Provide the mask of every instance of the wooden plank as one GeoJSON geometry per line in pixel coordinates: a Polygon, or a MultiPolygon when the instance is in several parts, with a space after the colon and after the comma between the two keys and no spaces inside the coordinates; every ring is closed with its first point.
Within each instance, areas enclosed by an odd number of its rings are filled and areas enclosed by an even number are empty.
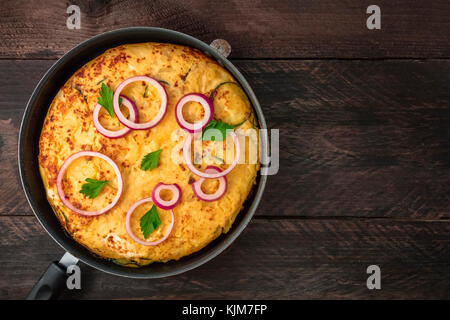
{"type": "Polygon", "coordinates": [[[216,0],[182,1],[178,2],[161,0],[155,1],[138,0],[86,1],[75,0],[68,2],[56,0],[42,2],[29,0],[19,1],[5,0],[0,3],[0,27],[2,34],[0,58],[43,59],[57,58],[77,44],[99,33],[129,26],[150,26],[168,28],[187,33],[208,43],[217,38],[223,38],[229,41],[233,48],[232,58],[372,58],[399,57],[422,58],[450,58],[450,45],[448,39],[450,27],[450,3],[445,0],[437,0],[431,3],[419,0],[402,0],[396,1],[380,0],[375,3],[381,8],[381,30],[368,30],[366,26],[366,10],[372,1],[291,1],[287,0],[271,1],[260,1],[256,0],[232,2],[216,0]],[[66,11],[69,4],[79,5],[81,12],[81,30],[69,30],[66,26],[66,20],[69,16],[66,11]]]}
{"type": "Polygon", "coordinates": [[[275,215],[328,216],[438,217],[450,217],[449,184],[450,180],[450,109],[448,103],[450,99],[450,64],[446,61],[431,61],[427,62],[390,60],[386,61],[319,61],[243,62],[238,64],[252,85],[262,103],[269,127],[280,128],[280,170],[278,174],[270,178],[266,196],[262,202],[260,212],[275,215]]]}
{"type": "Polygon", "coordinates": [[[21,119],[28,100],[34,88],[47,69],[55,62],[53,61],[0,61],[0,68],[6,76],[1,80],[0,97],[0,191],[3,195],[0,204],[0,215],[14,215],[33,214],[26,200],[21,184],[18,169],[17,153],[18,139],[21,119]]]}
{"type": "MultiPolygon", "coordinates": [[[[82,290],[67,292],[65,298],[101,299],[124,298],[173,299],[333,299],[352,298],[369,299],[373,298],[395,299],[404,298],[419,299],[448,298],[450,291],[450,249],[450,222],[407,222],[371,219],[357,220],[278,220],[254,219],[238,240],[222,254],[205,265],[184,274],[163,279],[139,280],[115,277],[93,269],[82,264],[82,290]],[[368,290],[366,286],[366,267],[374,264],[381,267],[381,290],[368,290]]],[[[63,252],[48,236],[33,217],[0,217],[1,242],[0,261],[2,268],[0,275],[0,299],[23,298],[51,261],[59,258],[63,252]]]]}
{"type": "MultiPolygon", "coordinates": [[[[269,127],[280,129],[280,172],[270,177],[265,197],[256,214],[267,216],[338,216],[425,218],[450,218],[450,105],[450,61],[356,61],[338,60],[334,61],[235,61],[254,89],[261,102],[269,127]]],[[[0,193],[5,196],[0,204],[0,215],[22,215],[31,214],[21,189],[17,171],[17,138],[21,117],[27,100],[39,78],[53,62],[42,61],[0,61],[0,69],[10,76],[0,79],[0,162],[0,193]]]]}

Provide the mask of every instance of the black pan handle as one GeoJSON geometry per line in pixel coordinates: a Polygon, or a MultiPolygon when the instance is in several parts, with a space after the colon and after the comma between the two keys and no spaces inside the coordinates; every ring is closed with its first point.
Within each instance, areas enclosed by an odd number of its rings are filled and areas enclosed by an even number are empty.
{"type": "Polygon", "coordinates": [[[67,276],[65,268],[59,265],[57,261],[55,261],[50,264],[45,272],[27,296],[26,300],[45,300],[56,299],[66,286],[67,276]]]}

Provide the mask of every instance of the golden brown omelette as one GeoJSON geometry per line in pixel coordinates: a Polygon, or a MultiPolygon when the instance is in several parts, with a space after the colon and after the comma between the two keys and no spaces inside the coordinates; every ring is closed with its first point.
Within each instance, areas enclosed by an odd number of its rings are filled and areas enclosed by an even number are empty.
{"type": "MultiPolygon", "coordinates": [[[[186,132],[179,127],[175,118],[175,105],[182,96],[189,93],[201,93],[211,98],[214,105],[214,118],[238,129],[256,128],[257,123],[248,99],[234,78],[218,63],[197,50],[177,45],[156,43],[126,44],[108,50],[79,69],[60,89],[51,104],[43,126],[39,143],[39,167],[49,202],[62,225],[74,239],[98,255],[124,265],[135,266],[178,259],[201,249],[224,232],[228,231],[255,183],[259,164],[242,161],[227,175],[228,189],[222,198],[211,202],[203,201],[194,194],[192,184],[200,178],[192,173],[183,162],[182,149],[186,132]],[[137,75],[146,75],[159,81],[165,88],[168,98],[167,112],[161,122],[153,128],[145,130],[132,130],[122,138],[111,139],[100,134],[93,125],[92,115],[103,83],[114,90],[123,80],[137,75]],[[68,209],[58,197],[56,181],[59,170],[66,159],[73,154],[83,150],[99,152],[111,158],[119,167],[123,181],[123,191],[117,204],[107,212],[97,216],[85,216],[68,209]],[[137,201],[152,195],[152,189],[160,182],[171,184],[176,183],[182,190],[181,202],[173,209],[175,219],[172,231],[166,240],[154,246],[144,246],[134,241],[125,231],[125,217],[129,208],[137,201]],[[145,154],[161,149],[158,166],[152,170],[146,171],[139,168],[145,154]]],[[[90,211],[101,209],[111,202],[117,192],[117,179],[110,165],[102,159],[93,157],[82,157],[70,164],[65,174],[63,189],[68,200],[77,208],[90,211]],[[110,181],[94,200],[79,192],[86,178],[110,181]]],[[[135,82],[125,87],[122,94],[134,102],[138,110],[139,122],[149,121],[157,114],[161,98],[155,89],[143,83],[135,82]]],[[[151,241],[161,238],[170,221],[169,211],[158,208],[161,224],[146,240],[151,241]]],[[[139,229],[139,220],[153,203],[146,203],[136,209],[131,218],[131,225],[135,235],[144,238],[139,229]]],[[[118,130],[124,126],[114,117],[109,116],[105,110],[101,110],[99,118],[103,126],[110,130],[118,130]]],[[[187,120],[192,121],[201,118],[202,108],[192,102],[184,107],[183,114],[187,120]]],[[[212,164],[224,170],[229,166],[219,156],[209,156],[197,168],[201,170],[212,164]]],[[[217,179],[207,179],[201,188],[207,193],[214,191],[218,184],[217,179]]],[[[223,142],[202,141],[205,149],[223,142]]],[[[127,109],[121,107],[123,114],[127,115],[127,109]]]]}

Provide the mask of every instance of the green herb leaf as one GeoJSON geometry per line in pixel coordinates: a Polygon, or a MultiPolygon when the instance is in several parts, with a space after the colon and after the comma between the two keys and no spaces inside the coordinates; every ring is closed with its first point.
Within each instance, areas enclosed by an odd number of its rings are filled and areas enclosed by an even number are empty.
{"type": "Polygon", "coordinates": [[[224,163],[224,159],[221,158],[216,156],[213,156],[213,158],[214,158],[219,161],[219,162],[224,163]]]}
{"type": "Polygon", "coordinates": [[[91,199],[93,199],[97,197],[102,189],[103,189],[108,182],[109,181],[102,181],[89,178],[88,177],[85,181],[88,183],[83,184],[81,190],[79,191],[82,195],[83,194],[91,199]]]}
{"type": "Polygon", "coordinates": [[[86,96],[84,94],[80,88],[79,88],[76,84],[71,87],[76,90],[76,91],[80,93],[80,94],[83,98],[83,100],[87,103],[88,103],[87,100],[86,96]]]}
{"type": "Polygon", "coordinates": [[[156,79],[157,81],[164,84],[168,86],[170,86],[170,85],[167,81],[163,80],[156,79]]]}
{"type": "Polygon", "coordinates": [[[235,82],[225,81],[227,82],[223,82],[219,84],[214,88],[209,97],[211,101],[214,101],[216,95],[219,88],[224,85],[229,84],[233,84],[238,86],[239,88],[239,85],[235,82]]]}
{"type": "Polygon", "coordinates": [[[161,149],[156,151],[146,154],[148,155],[145,155],[141,162],[141,167],[140,165],[141,170],[146,170],[144,171],[151,170],[152,170],[156,168],[158,164],[160,154],[162,150],[163,149],[161,149]]]}
{"type": "Polygon", "coordinates": [[[204,129],[202,135],[202,140],[207,141],[223,141],[227,134],[227,130],[233,130],[235,126],[224,123],[213,119],[204,129]],[[205,136],[205,133],[210,129],[216,129],[220,131],[222,135],[219,137],[209,136],[205,136]]]}
{"type": "Polygon", "coordinates": [[[147,239],[151,233],[153,233],[155,229],[157,229],[161,222],[155,205],[153,205],[152,208],[143,215],[140,220],[140,227],[145,239],[147,239]]]}
{"type": "MultiPolygon", "coordinates": [[[[102,106],[104,107],[111,117],[114,117],[115,113],[114,112],[113,103],[113,99],[114,91],[106,85],[103,82],[99,93],[101,97],[98,97],[98,103],[102,106]]],[[[122,103],[122,99],[123,98],[119,97],[119,105],[122,103]]]]}
{"type": "Polygon", "coordinates": [[[144,91],[143,97],[146,98],[147,98],[147,93],[148,85],[146,85],[144,91]]]}

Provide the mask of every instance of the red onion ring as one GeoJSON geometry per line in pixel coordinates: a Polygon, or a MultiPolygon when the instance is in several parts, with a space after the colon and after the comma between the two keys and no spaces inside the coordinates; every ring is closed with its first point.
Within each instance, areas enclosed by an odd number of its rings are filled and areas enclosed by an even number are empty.
{"type": "Polygon", "coordinates": [[[165,88],[156,80],[150,77],[146,76],[135,76],[127,79],[120,84],[116,89],[114,93],[113,100],[113,105],[115,113],[122,124],[131,129],[139,130],[143,130],[151,128],[157,125],[161,121],[165,114],[167,110],[168,97],[165,88]],[[142,81],[146,82],[156,88],[161,98],[161,102],[158,114],[151,120],[145,123],[136,123],[131,121],[124,116],[121,112],[119,106],[119,98],[120,94],[124,87],[131,83],[137,81],[142,81]]]}
{"type": "MultiPolygon", "coordinates": [[[[93,119],[94,125],[98,132],[104,136],[108,138],[113,138],[111,139],[120,138],[124,136],[132,129],[125,127],[117,131],[112,131],[105,128],[100,124],[99,119],[99,114],[102,107],[99,103],[94,108],[93,115],[93,119]]],[[[134,103],[130,100],[124,96],[120,96],[122,99],[122,104],[127,107],[130,113],[129,120],[133,122],[138,122],[138,111],[134,103]]]]}
{"type": "Polygon", "coordinates": [[[194,174],[203,178],[212,179],[223,177],[233,170],[236,166],[239,160],[240,156],[240,149],[239,140],[234,132],[230,132],[230,135],[233,139],[235,146],[235,158],[232,164],[226,170],[219,172],[213,173],[209,173],[203,172],[195,168],[191,161],[191,143],[193,134],[189,134],[186,136],[183,148],[183,156],[187,166],[194,174]]]}
{"type": "Polygon", "coordinates": [[[154,204],[158,207],[165,210],[169,210],[173,208],[179,203],[181,199],[182,191],[180,187],[176,184],[170,184],[158,183],[154,188],[152,192],[152,196],[154,204]],[[170,190],[172,193],[172,198],[168,201],[163,200],[160,196],[160,192],[165,189],[166,190],[170,190]]]}
{"type": "MultiPolygon", "coordinates": [[[[215,201],[221,198],[226,192],[228,185],[226,176],[224,176],[219,178],[219,187],[216,192],[212,194],[207,194],[202,191],[201,186],[206,179],[205,178],[201,178],[192,184],[192,187],[195,194],[200,200],[211,202],[211,201],[215,201]]],[[[208,166],[205,170],[206,173],[222,172],[223,171],[219,168],[215,166],[208,166]]]]}
{"type": "Polygon", "coordinates": [[[110,158],[102,153],[91,151],[81,151],[73,154],[67,158],[61,167],[58,173],[57,180],[57,190],[59,197],[65,206],[71,210],[77,213],[88,216],[94,216],[102,214],[106,212],[116,205],[122,193],[123,187],[123,182],[121,174],[119,169],[115,162],[110,158]],[[109,163],[112,167],[116,175],[118,187],[116,195],[112,202],[109,205],[98,211],[87,211],[79,209],[73,206],[68,200],[64,193],[62,185],[62,180],[65,172],[67,168],[74,160],[84,156],[98,157],[109,163]]]}
{"type": "Polygon", "coordinates": [[[175,113],[176,120],[180,127],[187,131],[191,133],[196,132],[202,131],[208,124],[213,118],[214,114],[214,108],[213,104],[209,98],[202,94],[198,93],[191,93],[183,96],[178,102],[176,106],[175,113]],[[186,103],[192,101],[197,102],[201,104],[205,112],[203,119],[194,123],[190,123],[185,120],[182,113],[183,108],[186,103]]]}
{"type": "Polygon", "coordinates": [[[125,224],[126,230],[128,234],[133,240],[142,245],[147,246],[151,246],[156,245],[166,240],[171,232],[173,228],[174,224],[174,214],[172,210],[170,210],[171,214],[171,222],[166,232],[162,238],[158,240],[151,242],[144,241],[135,236],[131,229],[130,219],[132,214],[138,206],[139,206],[144,203],[149,202],[153,202],[152,197],[147,197],[149,198],[144,198],[138,201],[131,206],[128,211],[126,217],[125,224]]]}

